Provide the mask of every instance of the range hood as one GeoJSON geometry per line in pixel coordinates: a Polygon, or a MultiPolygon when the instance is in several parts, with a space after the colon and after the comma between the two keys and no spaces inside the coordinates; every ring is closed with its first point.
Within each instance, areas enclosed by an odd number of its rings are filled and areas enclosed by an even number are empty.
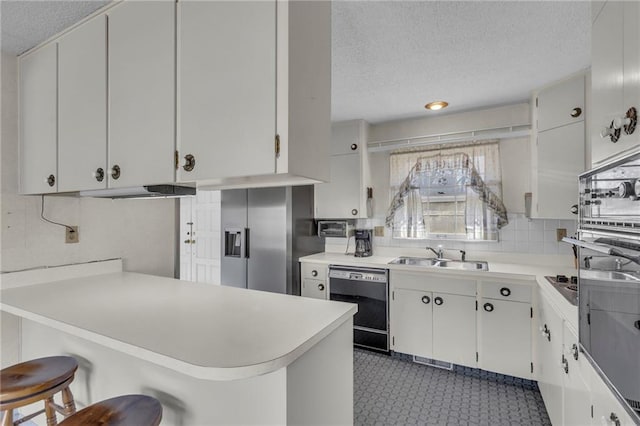
{"type": "Polygon", "coordinates": [[[116,199],[131,199],[154,198],[174,198],[188,196],[195,196],[197,188],[188,186],[183,186],[164,184],[166,185],[148,185],[136,187],[80,191],[78,195],[85,197],[107,198],[116,199]]]}

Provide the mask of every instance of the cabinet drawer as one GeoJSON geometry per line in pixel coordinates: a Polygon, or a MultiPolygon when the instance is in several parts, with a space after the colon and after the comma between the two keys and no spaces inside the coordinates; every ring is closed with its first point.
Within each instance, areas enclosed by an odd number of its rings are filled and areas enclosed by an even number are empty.
{"type": "Polygon", "coordinates": [[[460,277],[440,275],[420,272],[390,271],[390,283],[393,288],[399,288],[459,295],[476,296],[476,281],[471,279],[465,279],[460,277]]]}
{"type": "Polygon", "coordinates": [[[301,272],[303,278],[308,278],[325,282],[327,275],[327,266],[325,265],[309,263],[301,263],[301,272]]]}
{"type": "Polygon", "coordinates": [[[495,299],[530,303],[532,300],[532,286],[527,284],[517,284],[501,282],[493,282],[481,281],[480,290],[483,298],[495,299]]]}
{"type": "Polygon", "coordinates": [[[302,284],[301,295],[304,297],[308,297],[325,300],[328,299],[327,295],[327,291],[326,284],[323,280],[311,279],[306,278],[302,280],[302,284]]]}

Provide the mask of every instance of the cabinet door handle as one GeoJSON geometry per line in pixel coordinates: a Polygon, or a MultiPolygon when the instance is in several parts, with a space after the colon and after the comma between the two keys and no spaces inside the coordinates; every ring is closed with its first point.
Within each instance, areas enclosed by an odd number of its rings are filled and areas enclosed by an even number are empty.
{"type": "Polygon", "coordinates": [[[426,295],[421,298],[421,299],[424,304],[429,304],[430,302],[430,298],[426,295]]]}
{"type": "Polygon", "coordinates": [[[183,166],[182,166],[185,171],[190,172],[195,168],[196,162],[194,155],[190,154],[187,154],[184,158],[184,162],[183,166]]]}
{"type": "Polygon", "coordinates": [[[120,166],[116,164],[112,168],[109,172],[112,178],[112,179],[117,180],[121,175],[121,170],[120,166]]]}
{"type": "Polygon", "coordinates": [[[358,146],[358,145],[354,143],[350,145],[350,149],[353,151],[357,150],[358,146]]]}
{"type": "Polygon", "coordinates": [[[102,168],[97,168],[95,172],[94,171],[93,176],[98,182],[102,182],[104,179],[104,169],[102,168]]]}
{"type": "Polygon", "coordinates": [[[571,351],[574,359],[575,360],[577,361],[579,358],[579,350],[577,344],[573,343],[571,351]]]}
{"type": "Polygon", "coordinates": [[[492,312],[494,310],[494,306],[490,303],[485,303],[483,306],[484,310],[488,312],[492,312]]]}
{"type": "Polygon", "coordinates": [[[312,276],[315,277],[319,274],[318,273],[317,270],[312,270],[311,273],[312,276]]]}
{"type": "Polygon", "coordinates": [[[568,374],[569,370],[569,367],[567,358],[563,355],[562,354],[561,361],[561,367],[565,373],[566,374],[568,374]]]}
{"type": "Polygon", "coordinates": [[[44,181],[51,187],[53,187],[55,184],[55,176],[52,174],[48,176],[48,178],[44,181]]]}
{"type": "Polygon", "coordinates": [[[325,287],[325,285],[323,284],[318,284],[318,290],[320,291],[324,291],[325,287]]]}
{"type": "Polygon", "coordinates": [[[609,417],[609,420],[616,426],[620,426],[621,424],[621,423],[618,416],[613,412],[612,412],[609,417]]]}
{"type": "Polygon", "coordinates": [[[435,298],[434,299],[434,303],[439,306],[443,304],[443,298],[441,297],[437,297],[435,298]]]}
{"type": "Polygon", "coordinates": [[[510,288],[504,287],[500,289],[500,294],[505,297],[506,297],[510,296],[511,292],[510,288]]]}
{"type": "Polygon", "coordinates": [[[579,107],[575,107],[571,112],[571,117],[575,118],[579,117],[582,113],[582,109],[579,107]]]}

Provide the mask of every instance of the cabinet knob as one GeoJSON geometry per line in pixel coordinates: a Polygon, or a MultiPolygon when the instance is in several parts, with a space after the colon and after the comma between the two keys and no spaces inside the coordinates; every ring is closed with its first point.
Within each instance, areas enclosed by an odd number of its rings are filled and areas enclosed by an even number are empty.
{"type": "Polygon", "coordinates": [[[485,303],[483,306],[484,310],[488,312],[492,312],[494,309],[494,308],[493,304],[489,303],[485,303]]]}
{"type": "Polygon", "coordinates": [[[629,135],[633,134],[635,130],[637,123],[637,111],[635,107],[630,107],[625,116],[625,120],[628,120],[627,124],[623,126],[623,129],[626,134],[629,135]]]}
{"type": "Polygon", "coordinates": [[[582,113],[582,109],[579,107],[575,107],[571,112],[571,117],[575,118],[579,117],[582,113]]]}
{"type": "Polygon", "coordinates": [[[98,182],[102,182],[104,179],[104,169],[102,168],[97,168],[95,172],[93,172],[93,176],[98,182]]]}
{"type": "Polygon", "coordinates": [[[613,412],[612,412],[609,417],[610,422],[616,426],[620,426],[621,424],[619,417],[613,412]]]}
{"type": "Polygon", "coordinates": [[[500,289],[500,294],[505,297],[506,297],[510,296],[511,292],[510,288],[504,287],[500,289]]]}
{"type": "Polygon", "coordinates": [[[561,360],[561,366],[560,364],[561,369],[566,373],[564,374],[568,374],[569,370],[569,368],[568,361],[564,355],[562,355],[561,360]]]}
{"type": "Polygon", "coordinates": [[[611,142],[616,143],[619,139],[621,131],[619,128],[617,130],[614,126],[614,122],[612,121],[609,127],[603,127],[600,133],[601,138],[604,138],[609,137],[611,141],[611,142]]]}
{"type": "Polygon", "coordinates": [[[443,304],[443,298],[441,297],[437,297],[435,298],[434,299],[434,303],[439,306],[443,304]]]}
{"type": "Polygon", "coordinates": [[[317,270],[312,270],[311,275],[314,277],[316,277],[318,274],[317,270]]]}
{"type": "Polygon", "coordinates": [[[195,168],[196,161],[194,155],[190,154],[188,154],[184,157],[184,161],[182,166],[185,171],[190,172],[195,168]]]}
{"type": "Polygon", "coordinates": [[[352,209],[351,214],[355,216],[356,215],[358,214],[358,210],[356,209],[352,209]]]}
{"type": "Polygon", "coordinates": [[[318,290],[320,291],[324,291],[325,287],[325,285],[323,284],[318,284],[318,290]]]}
{"type": "Polygon", "coordinates": [[[430,298],[426,295],[422,297],[421,300],[424,304],[429,304],[430,302],[430,298]]]}
{"type": "Polygon", "coordinates": [[[45,183],[46,183],[51,187],[53,187],[55,184],[55,177],[52,173],[51,176],[50,174],[46,180],[45,178],[45,183]]]}
{"type": "Polygon", "coordinates": [[[112,179],[117,180],[121,175],[121,170],[119,165],[114,165],[109,171],[110,176],[111,174],[112,179]]]}
{"type": "Polygon", "coordinates": [[[350,149],[353,151],[357,150],[358,146],[358,145],[354,143],[355,144],[351,144],[350,147],[350,149]]]}
{"type": "Polygon", "coordinates": [[[574,343],[572,346],[571,351],[573,357],[576,362],[579,358],[579,352],[578,345],[574,343]]]}
{"type": "Polygon", "coordinates": [[[616,117],[613,121],[613,128],[616,129],[620,129],[627,126],[631,123],[631,119],[625,116],[626,117],[616,117]]]}

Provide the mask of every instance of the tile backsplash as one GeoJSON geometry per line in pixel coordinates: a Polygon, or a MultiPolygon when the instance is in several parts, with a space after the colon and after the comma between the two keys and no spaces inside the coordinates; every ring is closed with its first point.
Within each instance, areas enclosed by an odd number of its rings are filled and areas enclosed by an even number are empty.
{"type": "MultiPolygon", "coordinates": [[[[477,242],[434,240],[404,240],[391,238],[389,229],[385,227],[385,237],[374,237],[374,247],[391,247],[422,248],[429,244],[435,246],[440,244],[445,248],[485,252],[498,252],[553,255],[560,254],[572,254],[571,245],[557,241],[557,229],[566,229],[567,236],[572,236],[576,233],[577,220],[535,219],[528,219],[522,214],[508,214],[509,224],[499,231],[499,242],[477,242]]],[[[375,219],[362,219],[357,221],[357,228],[368,228],[372,229],[376,226],[384,226],[384,219],[373,218],[375,219]]]]}

